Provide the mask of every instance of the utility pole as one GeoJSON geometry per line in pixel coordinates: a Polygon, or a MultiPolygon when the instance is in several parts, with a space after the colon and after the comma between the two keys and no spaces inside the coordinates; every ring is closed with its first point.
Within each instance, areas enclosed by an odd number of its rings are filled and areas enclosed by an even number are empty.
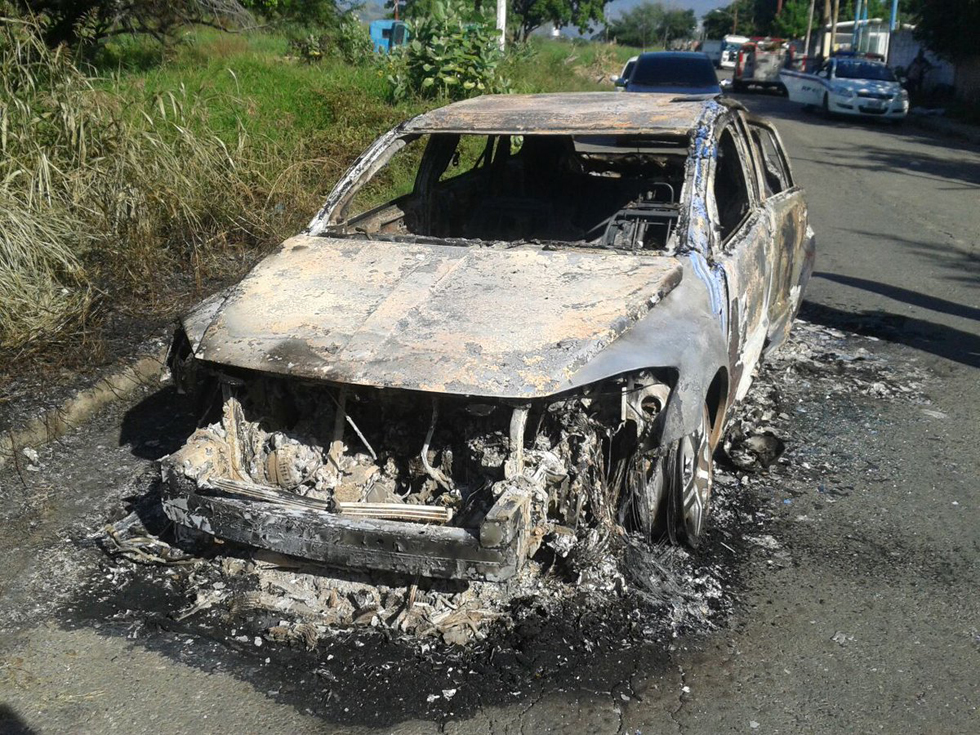
{"type": "Polygon", "coordinates": [[[832,0],[824,0],[824,5],[821,20],[822,35],[821,42],[821,50],[820,55],[824,58],[829,57],[831,49],[829,41],[830,37],[829,27],[832,16],[832,0]]]}
{"type": "Polygon", "coordinates": [[[815,9],[815,0],[810,0],[807,27],[804,46],[804,59],[805,67],[802,71],[808,71],[809,66],[807,63],[810,53],[811,36],[813,21],[813,17],[815,9]]]}
{"type": "Polygon", "coordinates": [[[736,34],[737,32],[738,17],[740,1],[736,0],[733,18],[732,34],[736,34]]]}
{"type": "Polygon", "coordinates": [[[889,64],[891,61],[891,57],[892,43],[895,33],[898,32],[898,0],[892,0],[891,17],[889,31],[887,53],[886,57],[889,64]]]}
{"type": "Polygon", "coordinates": [[[833,0],[833,13],[830,38],[830,52],[833,53],[835,49],[836,41],[837,26],[839,15],[840,0],[833,0]]]}
{"type": "Polygon", "coordinates": [[[497,24],[496,26],[499,33],[498,45],[501,51],[505,51],[506,41],[506,14],[507,0],[497,0],[497,24]]]}
{"type": "Polygon", "coordinates": [[[852,34],[852,41],[851,45],[852,51],[856,52],[859,50],[861,31],[860,20],[861,22],[861,14],[862,0],[855,0],[855,9],[854,24],[852,34]]]}

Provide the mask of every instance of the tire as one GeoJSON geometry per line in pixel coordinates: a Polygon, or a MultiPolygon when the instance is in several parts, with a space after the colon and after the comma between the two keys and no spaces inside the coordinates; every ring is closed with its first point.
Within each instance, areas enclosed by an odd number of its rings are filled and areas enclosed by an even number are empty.
{"type": "Polygon", "coordinates": [[[665,452],[648,454],[638,450],[631,459],[626,475],[625,500],[620,511],[620,523],[651,541],[656,541],[667,535],[673,544],[685,543],[696,549],[702,537],[711,494],[713,470],[710,441],[711,424],[707,406],[705,405],[700,426],[695,431],[671,444],[665,452]]]}
{"type": "Polygon", "coordinates": [[[664,535],[666,521],[664,495],[666,471],[666,456],[637,451],[632,458],[626,475],[626,501],[621,508],[620,523],[629,529],[637,531],[647,540],[655,541],[664,535]]]}
{"type": "Polygon", "coordinates": [[[711,425],[708,409],[706,404],[702,411],[702,419],[698,430],[677,441],[668,452],[665,465],[666,473],[666,528],[671,542],[677,544],[684,543],[693,548],[697,548],[703,537],[710,503],[713,480],[713,463],[710,439],[711,425]]]}

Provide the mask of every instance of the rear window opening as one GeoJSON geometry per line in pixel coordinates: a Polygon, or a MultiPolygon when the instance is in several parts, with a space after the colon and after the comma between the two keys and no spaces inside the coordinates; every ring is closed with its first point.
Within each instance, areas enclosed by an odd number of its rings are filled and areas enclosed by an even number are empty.
{"type": "Polygon", "coordinates": [[[677,222],[689,142],[686,137],[662,136],[475,135],[435,134],[412,141],[400,149],[375,175],[359,184],[334,216],[326,235],[479,241],[535,241],[583,244],[628,249],[665,249],[677,222]]]}
{"type": "Polygon", "coordinates": [[[714,87],[718,86],[718,79],[713,65],[707,56],[692,55],[683,56],[661,55],[642,56],[638,61],[630,79],[630,84],[645,87],[682,87],[687,88],[714,87]]]}

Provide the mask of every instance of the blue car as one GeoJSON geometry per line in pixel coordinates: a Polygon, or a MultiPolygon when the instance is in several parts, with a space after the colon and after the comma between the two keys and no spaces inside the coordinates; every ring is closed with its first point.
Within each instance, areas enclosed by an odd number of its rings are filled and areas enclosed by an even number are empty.
{"type": "Polygon", "coordinates": [[[692,95],[709,97],[720,95],[722,91],[713,63],[706,54],[698,52],[653,52],[641,54],[638,58],[630,76],[625,82],[625,91],[630,92],[653,93],[664,93],[688,96],[692,95]]]}

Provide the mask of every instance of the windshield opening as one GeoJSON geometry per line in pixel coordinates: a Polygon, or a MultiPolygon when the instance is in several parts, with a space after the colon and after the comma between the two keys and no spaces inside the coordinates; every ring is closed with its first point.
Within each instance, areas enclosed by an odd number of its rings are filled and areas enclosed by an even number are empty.
{"type": "Polygon", "coordinates": [[[619,248],[665,248],[678,218],[689,143],[687,137],[657,136],[480,135],[432,134],[409,146],[393,144],[399,148],[386,165],[354,187],[330,217],[330,226],[320,234],[381,239],[438,240],[449,243],[538,241],[600,245],[619,248]],[[377,193],[384,189],[395,196],[377,205],[377,193]],[[425,150],[420,159],[415,152],[421,144],[425,150]]]}

